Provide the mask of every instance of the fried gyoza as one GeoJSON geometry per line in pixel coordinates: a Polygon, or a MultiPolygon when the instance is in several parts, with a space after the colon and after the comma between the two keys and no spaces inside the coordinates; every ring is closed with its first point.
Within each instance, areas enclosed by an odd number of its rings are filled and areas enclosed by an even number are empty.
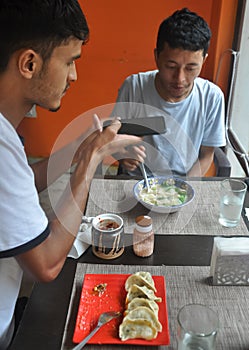
{"type": "Polygon", "coordinates": [[[125,315],[132,310],[140,306],[144,306],[149,308],[150,309],[154,312],[157,317],[158,315],[159,307],[157,303],[153,300],[151,300],[144,298],[134,298],[128,303],[127,308],[125,311],[125,315]]]}
{"type": "Polygon", "coordinates": [[[156,303],[162,301],[161,297],[155,295],[156,290],[153,278],[149,272],[142,271],[131,275],[127,279],[125,283],[125,288],[127,292],[126,299],[126,309],[124,312],[125,317],[119,327],[119,336],[122,341],[129,339],[141,338],[147,340],[151,340],[157,338],[158,332],[162,332],[162,326],[158,318],[159,307],[156,303]]]}
{"type": "Polygon", "coordinates": [[[150,321],[146,320],[137,319],[135,320],[125,319],[121,324],[119,328],[119,336],[122,341],[124,341],[130,339],[140,338],[144,339],[149,340],[153,339],[157,337],[157,330],[152,326],[150,321]]]}
{"type": "Polygon", "coordinates": [[[152,289],[155,293],[156,291],[156,290],[154,282],[150,274],[145,272],[138,272],[128,277],[125,284],[125,290],[128,291],[132,285],[145,286],[150,289],[152,289]]]}
{"type": "Polygon", "coordinates": [[[161,298],[156,296],[153,290],[150,289],[145,286],[132,285],[129,289],[127,294],[126,301],[127,303],[131,301],[133,299],[137,297],[148,298],[146,299],[153,300],[159,302],[163,301],[162,300],[161,298]]]}
{"type": "Polygon", "coordinates": [[[133,320],[138,319],[145,320],[149,321],[154,328],[156,328],[156,330],[161,332],[162,330],[162,326],[155,314],[152,310],[147,307],[141,306],[138,307],[132,310],[125,316],[124,321],[127,319],[133,320]]]}

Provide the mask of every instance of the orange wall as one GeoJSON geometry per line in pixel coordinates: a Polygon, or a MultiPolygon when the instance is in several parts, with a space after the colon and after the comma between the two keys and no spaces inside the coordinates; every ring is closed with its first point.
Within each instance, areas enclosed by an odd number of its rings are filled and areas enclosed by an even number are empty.
{"type": "MultiPolygon", "coordinates": [[[[63,99],[61,108],[58,112],[54,113],[38,109],[38,117],[34,119],[25,119],[21,124],[18,131],[25,137],[25,143],[27,154],[34,156],[48,156],[57,137],[67,124],[77,116],[89,110],[102,105],[115,102],[117,91],[125,77],[136,72],[155,68],[153,55],[158,27],[162,20],[174,11],[187,6],[190,10],[195,11],[205,18],[210,25],[213,33],[213,38],[208,58],[202,72],[202,76],[213,81],[220,55],[225,49],[230,48],[233,36],[233,28],[236,12],[237,0],[215,0],[211,1],[189,0],[176,1],[156,0],[128,0],[121,2],[114,0],[80,0],[84,12],[87,18],[90,29],[90,41],[83,49],[82,58],[77,62],[78,80],[71,88],[63,99]]],[[[91,124],[91,111],[86,117],[82,126],[82,131],[91,124]]],[[[226,71],[221,78],[221,86],[226,90],[226,71]]]]}
{"type": "Polygon", "coordinates": [[[232,48],[233,36],[237,10],[238,2],[237,0],[221,0],[217,1],[213,1],[211,17],[210,25],[212,29],[213,34],[209,52],[209,69],[212,74],[209,78],[217,83],[223,90],[226,96],[227,90],[227,86],[228,82],[229,74],[228,75],[230,65],[231,55],[227,50],[232,48]],[[218,80],[216,82],[216,76],[219,66],[221,55],[222,57],[221,65],[220,67],[218,76],[218,80]],[[223,52],[225,54],[222,56],[223,52]]]}

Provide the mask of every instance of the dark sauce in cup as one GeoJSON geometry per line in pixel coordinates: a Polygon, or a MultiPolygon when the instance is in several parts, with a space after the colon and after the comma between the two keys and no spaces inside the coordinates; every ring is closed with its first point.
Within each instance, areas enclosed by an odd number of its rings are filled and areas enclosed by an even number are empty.
{"type": "Polygon", "coordinates": [[[120,256],[124,251],[124,240],[123,231],[124,233],[123,221],[121,217],[115,214],[108,213],[106,214],[101,214],[94,218],[92,222],[92,250],[95,255],[100,258],[105,259],[114,259],[120,256]]]}
{"type": "Polygon", "coordinates": [[[119,226],[117,222],[112,220],[106,219],[104,219],[100,221],[98,225],[98,229],[105,231],[109,231],[114,230],[118,228],[119,228],[119,226]]]}

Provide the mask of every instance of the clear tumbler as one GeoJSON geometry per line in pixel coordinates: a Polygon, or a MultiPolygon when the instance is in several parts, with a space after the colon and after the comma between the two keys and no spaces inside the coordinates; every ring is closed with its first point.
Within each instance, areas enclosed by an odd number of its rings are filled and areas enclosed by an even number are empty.
{"type": "Polygon", "coordinates": [[[188,304],[181,308],[177,316],[178,326],[177,341],[178,339],[178,350],[215,350],[216,337],[218,329],[219,323],[217,315],[213,310],[206,306],[201,304],[188,304]]]}
{"type": "Polygon", "coordinates": [[[244,201],[246,191],[247,187],[243,181],[235,179],[226,179],[221,182],[221,189],[220,208],[220,212],[219,223],[226,227],[234,227],[238,224],[240,219],[244,201]]]}

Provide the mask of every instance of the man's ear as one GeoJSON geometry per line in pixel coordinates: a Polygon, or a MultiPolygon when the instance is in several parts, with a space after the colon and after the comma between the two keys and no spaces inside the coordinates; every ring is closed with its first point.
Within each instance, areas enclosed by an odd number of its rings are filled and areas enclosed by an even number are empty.
{"type": "Polygon", "coordinates": [[[19,70],[23,77],[24,77],[27,79],[31,79],[33,76],[37,68],[37,65],[39,61],[39,56],[34,50],[30,49],[29,49],[21,52],[18,59],[18,66],[19,70]]]}
{"type": "Polygon", "coordinates": [[[208,53],[206,53],[205,57],[203,59],[203,65],[206,60],[208,56],[208,53]]]}
{"type": "Polygon", "coordinates": [[[157,65],[158,55],[157,50],[155,47],[154,52],[154,58],[157,65]]]}

